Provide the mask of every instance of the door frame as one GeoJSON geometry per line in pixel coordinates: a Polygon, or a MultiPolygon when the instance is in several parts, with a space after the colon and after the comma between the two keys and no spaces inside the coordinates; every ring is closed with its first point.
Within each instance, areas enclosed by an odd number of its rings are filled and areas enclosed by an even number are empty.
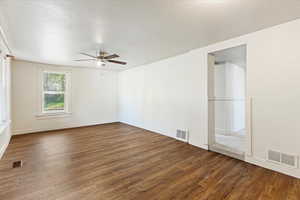
{"type": "Polygon", "coordinates": [[[207,131],[206,138],[208,149],[210,142],[211,138],[210,134],[211,128],[213,122],[211,122],[212,117],[210,113],[209,115],[210,110],[209,106],[210,106],[209,100],[210,94],[209,95],[210,77],[210,73],[209,75],[210,70],[209,67],[211,62],[209,56],[214,52],[223,50],[244,45],[246,46],[246,73],[245,82],[246,92],[245,97],[246,95],[245,106],[246,134],[246,147],[245,156],[252,156],[253,154],[253,146],[252,123],[252,106],[253,98],[250,96],[249,91],[249,84],[248,86],[249,79],[249,75],[248,71],[249,67],[249,44],[247,40],[240,38],[238,39],[240,40],[234,40],[236,41],[231,40],[211,45],[205,48],[204,53],[205,51],[205,63],[207,75],[207,107],[206,115],[207,123],[207,131]]]}

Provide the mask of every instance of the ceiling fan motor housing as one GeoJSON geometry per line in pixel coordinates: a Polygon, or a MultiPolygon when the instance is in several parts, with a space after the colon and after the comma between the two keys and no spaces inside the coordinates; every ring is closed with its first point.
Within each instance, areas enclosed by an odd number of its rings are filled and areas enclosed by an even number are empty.
{"type": "Polygon", "coordinates": [[[109,55],[107,52],[103,51],[99,51],[99,54],[95,56],[85,53],[79,53],[85,56],[91,57],[88,59],[84,59],[74,60],[77,61],[96,61],[97,65],[100,66],[105,66],[107,62],[117,64],[126,65],[127,63],[122,61],[114,60],[112,59],[120,57],[119,55],[115,54],[109,55]]]}

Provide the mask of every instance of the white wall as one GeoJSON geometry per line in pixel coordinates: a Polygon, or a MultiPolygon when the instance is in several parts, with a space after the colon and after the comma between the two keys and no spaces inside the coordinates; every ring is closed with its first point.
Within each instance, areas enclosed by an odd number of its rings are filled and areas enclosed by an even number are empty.
{"type": "Polygon", "coordinates": [[[203,133],[207,132],[206,114],[207,106],[206,95],[206,69],[200,67],[204,59],[203,55],[191,52],[191,53],[175,57],[145,66],[138,67],[130,70],[125,71],[119,74],[119,113],[120,121],[150,130],[164,134],[171,137],[175,136],[176,129],[184,129],[188,128],[190,132],[190,142],[195,145],[205,148],[206,142],[206,137],[203,133]]]}
{"type": "Polygon", "coordinates": [[[117,116],[117,72],[102,71],[92,68],[69,67],[48,65],[37,63],[16,60],[12,62],[12,130],[13,134],[21,134],[39,131],[49,130],[90,125],[114,122],[118,121],[117,116]],[[71,115],[67,117],[41,118],[37,117],[38,109],[39,88],[38,73],[41,68],[52,69],[59,69],[71,71],[71,115]]]}
{"type": "MultiPolygon", "coordinates": [[[[248,125],[248,138],[247,161],[300,178],[300,170],[283,167],[266,161],[266,152],[269,148],[292,154],[300,155],[299,143],[300,139],[300,125],[299,121],[300,111],[300,91],[299,87],[300,83],[299,51],[300,46],[300,19],[291,22],[219,43],[151,64],[124,71],[119,74],[119,112],[120,121],[151,130],[173,137],[177,128],[188,128],[190,132],[190,143],[206,149],[208,140],[207,126],[208,122],[207,115],[207,53],[247,43],[247,98],[252,97],[252,144],[249,136],[250,130],[248,125]]],[[[250,122],[250,107],[248,102],[248,122],[250,122]]]]}
{"type": "MultiPolygon", "coordinates": [[[[10,124],[11,119],[10,114],[11,116],[10,109],[10,94],[11,90],[10,81],[10,60],[11,59],[7,58],[3,60],[5,62],[2,62],[3,57],[10,53],[9,52],[9,51],[5,45],[4,40],[4,35],[3,37],[0,31],[0,49],[2,53],[0,55],[1,57],[0,62],[0,69],[1,73],[0,74],[1,78],[0,79],[4,86],[4,91],[1,92],[1,101],[2,105],[0,107],[0,113],[1,117],[0,126],[0,160],[3,155],[9,143],[11,136],[11,122],[10,124]]],[[[1,28],[0,26],[0,30],[1,32],[1,28]]]]}

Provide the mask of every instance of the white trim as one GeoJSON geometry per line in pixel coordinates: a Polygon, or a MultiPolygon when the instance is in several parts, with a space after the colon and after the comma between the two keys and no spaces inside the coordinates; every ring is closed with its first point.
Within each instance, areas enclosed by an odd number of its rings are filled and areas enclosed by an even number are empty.
{"type": "Polygon", "coordinates": [[[9,80],[7,76],[8,76],[9,70],[8,62],[4,58],[0,57],[0,68],[1,72],[0,93],[0,126],[6,126],[9,116],[9,94],[8,92],[10,88],[9,87],[8,82],[9,80]]]}
{"type": "Polygon", "coordinates": [[[296,168],[292,168],[284,166],[286,165],[281,165],[273,163],[274,162],[269,162],[265,159],[257,157],[247,156],[246,157],[245,161],[252,164],[265,168],[282,173],[293,177],[298,178],[300,179],[300,174],[298,173],[297,172],[298,169],[296,168]]]}
{"type": "Polygon", "coordinates": [[[252,156],[253,154],[253,141],[252,124],[252,107],[253,101],[252,97],[248,97],[246,103],[246,144],[247,148],[246,151],[247,156],[252,156]]]}
{"type": "Polygon", "coordinates": [[[1,160],[9,144],[11,136],[9,136],[9,138],[5,144],[4,144],[0,150],[0,160],[1,160]]]}
{"type": "Polygon", "coordinates": [[[84,124],[73,126],[64,126],[57,128],[40,128],[32,129],[16,130],[12,130],[12,135],[22,135],[32,133],[40,132],[53,131],[57,130],[73,128],[77,128],[89,126],[100,125],[113,123],[117,123],[119,121],[109,121],[107,122],[100,122],[84,124]]]}
{"type": "MultiPolygon", "coordinates": [[[[178,139],[174,136],[168,135],[162,132],[163,131],[155,130],[143,127],[139,125],[134,124],[124,121],[120,120],[122,121],[118,121],[121,123],[136,127],[142,129],[164,136],[177,140],[178,139]]],[[[191,143],[190,140],[188,142],[184,142],[187,143],[196,147],[206,150],[208,150],[208,145],[206,144],[199,144],[191,143]]],[[[178,141],[180,141],[179,139],[178,141]]]]}
{"type": "Polygon", "coordinates": [[[68,80],[67,76],[68,76],[67,72],[62,72],[52,71],[44,70],[42,73],[42,108],[42,113],[45,114],[52,113],[56,113],[67,112],[68,102],[67,95],[68,97],[68,89],[67,84],[68,86],[68,80]],[[44,75],[46,74],[57,74],[64,75],[65,85],[64,91],[45,91],[44,88],[44,75]],[[63,110],[45,110],[45,95],[48,94],[63,94],[64,96],[64,105],[63,110]]]}
{"type": "Polygon", "coordinates": [[[50,67],[47,67],[43,66],[39,68],[37,76],[38,76],[38,83],[37,100],[38,98],[37,105],[37,113],[39,113],[35,116],[39,119],[44,119],[62,117],[69,117],[71,114],[71,75],[72,73],[70,69],[53,69],[50,67]],[[44,73],[49,73],[64,74],[65,76],[65,83],[66,83],[64,92],[54,92],[44,91],[43,86],[44,77],[44,73]],[[45,111],[43,107],[44,107],[44,94],[48,94],[46,93],[64,94],[65,101],[64,105],[64,109],[62,110],[45,111]]]}
{"type": "Polygon", "coordinates": [[[42,119],[57,118],[71,117],[72,115],[72,113],[71,112],[67,112],[61,111],[63,112],[57,112],[58,111],[51,113],[52,112],[48,112],[43,114],[37,114],[36,117],[37,119],[41,119],[42,121],[42,119]]]}
{"type": "Polygon", "coordinates": [[[2,135],[9,126],[11,123],[11,121],[7,121],[9,122],[5,122],[2,124],[0,124],[0,135],[2,135]]]}
{"type": "MultiPolygon", "coordinates": [[[[242,161],[249,163],[262,167],[268,169],[275,171],[291,176],[298,178],[300,178],[300,174],[297,174],[297,169],[292,169],[281,165],[277,165],[272,163],[267,162],[266,159],[255,157],[245,155],[245,159],[242,161]]],[[[155,133],[172,138],[171,136],[164,134],[159,131],[154,131],[140,126],[129,123],[124,121],[119,121],[122,123],[137,127],[143,129],[148,130],[155,133]]],[[[196,147],[206,150],[208,150],[208,145],[205,144],[201,145],[196,145],[192,143],[188,143],[196,147]]],[[[176,139],[175,137],[174,139],[176,139]]]]}
{"type": "MultiPolygon", "coordinates": [[[[205,61],[204,65],[207,71],[208,79],[209,77],[209,67],[210,65],[209,60],[211,53],[231,48],[242,46],[246,46],[246,67],[247,65],[246,72],[249,66],[248,57],[249,39],[248,35],[244,35],[237,38],[235,38],[224,41],[210,45],[203,48],[204,49],[205,57],[205,61]]],[[[248,123],[252,121],[249,118],[253,116],[247,112],[249,112],[249,108],[247,105],[247,100],[249,99],[237,98],[227,98],[211,97],[209,90],[206,92],[207,96],[207,109],[206,113],[207,117],[207,123],[209,128],[210,123],[209,118],[210,118],[209,109],[209,102],[212,101],[245,101],[246,118],[246,140],[247,148],[245,153],[249,156],[253,155],[252,154],[252,147],[253,143],[252,136],[252,131],[248,123]]],[[[209,140],[213,137],[210,137],[210,133],[208,132],[212,131],[208,128],[206,132],[206,138],[207,144],[212,143],[214,142],[209,140]]],[[[246,93],[245,95],[247,98],[248,94],[248,73],[247,73],[246,73],[246,77],[245,81],[246,93]]],[[[209,86],[209,78],[207,81],[207,90],[209,86]]]]}
{"type": "Polygon", "coordinates": [[[207,144],[203,144],[197,145],[193,143],[189,143],[190,145],[203,149],[208,151],[209,148],[207,144]]]}
{"type": "MultiPolygon", "coordinates": [[[[11,135],[9,132],[8,137],[8,138],[6,142],[5,142],[0,150],[0,161],[3,156],[9,144],[11,136],[11,135]]],[[[6,123],[1,125],[0,128],[0,135],[1,135],[6,131],[10,132],[9,131],[10,130],[6,130],[10,127],[11,121],[7,121],[6,123]]]]}

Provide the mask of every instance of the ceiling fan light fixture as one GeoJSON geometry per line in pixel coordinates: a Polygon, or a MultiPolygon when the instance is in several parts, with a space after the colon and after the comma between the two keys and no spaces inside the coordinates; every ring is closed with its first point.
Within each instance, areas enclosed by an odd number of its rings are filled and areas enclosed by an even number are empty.
{"type": "Polygon", "coordinates": [[[97,66],[105,66],[105,62],[104,62],[101,60],[97,60],[96,62],[97,66]]]}
{"type": "Polygon", "coordinates": [[[87,61],[91,61],[95,62],[96,65],[100,67],[102,66],[102,67],[106,66],[106,63],[111,63],[116,64],[125,65],[128,63],[123,61],[113,60],[115,58],[121,57],[120,56],[116,54],[112,54],[110,55],[107,53],[103,51],[100,51],[98,55],[96,55],[96,56],[85,53],[79,53],[82,55],[89,57],[89,59],[83,59],[73,60],[76,61],[80,62],[87,61]]]}

